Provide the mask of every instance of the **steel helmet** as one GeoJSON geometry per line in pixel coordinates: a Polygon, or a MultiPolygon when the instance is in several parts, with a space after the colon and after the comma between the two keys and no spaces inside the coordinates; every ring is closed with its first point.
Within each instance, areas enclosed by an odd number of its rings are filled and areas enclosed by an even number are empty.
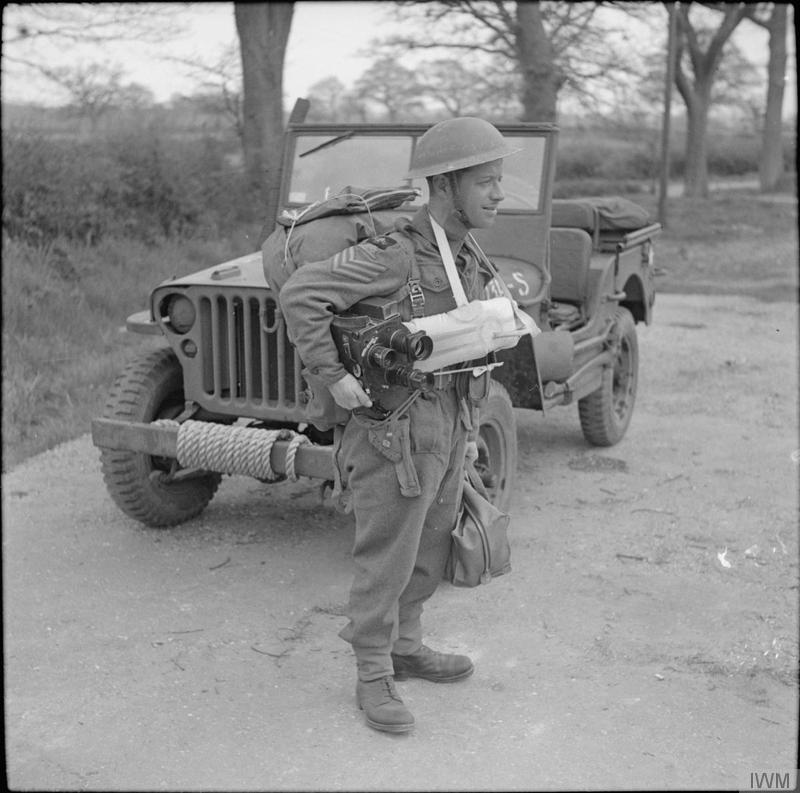
{"type": "Polygon", "coordinates": [[[490,123],[482,119],[474,117],[459,117],[442,121],[429,128],[418,140],[413,156],[408,178],[426,177],[471,167],[503,158],[521,150],[509,145],[498,130],[490,123]]]}

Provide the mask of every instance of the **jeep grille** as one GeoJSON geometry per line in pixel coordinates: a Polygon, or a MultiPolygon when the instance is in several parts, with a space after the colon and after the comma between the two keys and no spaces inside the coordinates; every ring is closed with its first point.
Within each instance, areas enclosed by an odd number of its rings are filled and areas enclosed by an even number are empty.
{"type": "Polygon", "coordinates": [[[285,323],[271,294],[265,290],[222,290],[201,288],[193,293],[198,311],[199,351],[194,359],[183,359],[186,399],[194,399],[207,409],[227,414],[284,421],[303,421],[304,407],[301,401],[303,386],[300,361],[286,334],[285,323]]]}

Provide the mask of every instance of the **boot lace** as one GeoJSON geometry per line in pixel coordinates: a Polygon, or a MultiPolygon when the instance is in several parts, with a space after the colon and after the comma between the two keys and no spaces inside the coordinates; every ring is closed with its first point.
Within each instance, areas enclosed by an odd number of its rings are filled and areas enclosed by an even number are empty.
{"type": "Polygon", "coordinates": [[[384,698],[382,702],[386,702],[390,700],[394,700],[402,703],[402,701],[397,692],[392,678],[387,676],[381,679],[381,694],[384,698]]]}

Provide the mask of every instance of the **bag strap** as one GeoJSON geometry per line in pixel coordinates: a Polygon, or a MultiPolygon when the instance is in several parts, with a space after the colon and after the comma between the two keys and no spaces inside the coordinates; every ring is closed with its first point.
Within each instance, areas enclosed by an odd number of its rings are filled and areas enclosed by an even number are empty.
{"type": "Polygon", "coordinates": [[[512,295],[504,279],[477,242],[472,234],[468,232],[467,237],[476,250],[479,252],[481,258],[489,271],[493,276],[504,295],[511,303],[516,320],[520,329],[525,329],[533,338],[541,332],[533,319],[525,312],[521,310],[516,300],[512,295]]]}
{"type": "Polygon", "coordinates": [[[516,301],[511,294],[503,278],[495,266],[484,252],[471,232],[467,232],[467,238],[489,272],[493,279],[497,281],[498,285],[504,296],[511,300],[514,305],[516,305],[516,301]]]}
{"type": "Polygon", "coordinates": [[[448,242],[443,228],[429,211],[429,216],[436,240],[440,255],[442,259],[455,300],[457,306],[461,306],[465,305],[469,302],[467,298],[453,258],[452,251],[448,242]]]}

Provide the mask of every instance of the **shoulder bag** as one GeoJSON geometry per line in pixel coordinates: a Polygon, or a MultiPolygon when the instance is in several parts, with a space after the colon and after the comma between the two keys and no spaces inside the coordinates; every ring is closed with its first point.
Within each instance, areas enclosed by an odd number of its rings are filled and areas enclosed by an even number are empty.
{"type": "Polygon", "coordinates": [[[507,535],[507,527],[510,519],[509,515],[501,511],[488,500],[486,490],[473,464],[469,461],[465,467],[465,478],[461,507],[456,525],[452,532],[451,550],[446,569],[446,577],[454,586],[473,587],[489,582],[492,578],[510,572],[510,548],[507,535]]]}

